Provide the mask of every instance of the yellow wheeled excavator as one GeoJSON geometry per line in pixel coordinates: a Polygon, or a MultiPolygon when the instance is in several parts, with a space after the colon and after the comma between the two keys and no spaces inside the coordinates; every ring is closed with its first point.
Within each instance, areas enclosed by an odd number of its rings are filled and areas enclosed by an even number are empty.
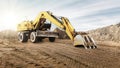
{"type": "Polygon", "coordinates": [[[84,46],[85,49],[90,48],[97,48],[95,42],[87,33],[83,32],[76,32],[72,25],[71,25],[69,20],[65,17],[58,17],[54,15],[49,11],[42,11],[44,12],[40,12],[40,13],[35,20],[31,21],[23,21],[22,23],[18,24],[17,28],[18,34],[18,40],[21,42],[27,42],[29,38],[30,40],[30,41],[34,43],[38,41],[40,41],[45,38],[48,38],[50,42],[54,42],[57,37],[58,37],[58,33],[53,31],[50,31],[51,25],[51,23],[55,25],[66,32],[66,33],[73,42],[73,45],[77,47],[78,46],[84,46]]]}

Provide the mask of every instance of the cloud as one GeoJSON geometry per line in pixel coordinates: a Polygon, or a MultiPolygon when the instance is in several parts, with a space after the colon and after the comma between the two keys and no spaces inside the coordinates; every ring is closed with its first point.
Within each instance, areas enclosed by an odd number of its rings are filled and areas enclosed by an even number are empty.
{"type": "Polygon", "coordinates": [[[90,15],[103,11],[104,13],[104,10],[115,8],[118,8],[116,7],[120,8],[119,2],[118,1],[110,0],[101,0],[101,2],[91,3],[93,4],[85,5],[84,7],[80,7],[80,6],[75,8],[74,7],[72,11],[69,11],[72,9],[67,10],[72,14],[70,14],[72,18],[86,16],[90,15]],[[74,13],[73,11],[74,9],[74,13]]]}
{"type": "MultiPolygon", "coordinates": [[[[26,19],[27,18],[29,20],[34,20],[40,11],[44,11],[48,10],[54,12],[52,13],[59,16],[63,16],[68,17],[71,22],[71,23],[75,28],[77,31],[94,29],[105,26],[109,25],[114,24],[120,21],[119,19],[120,17],[120,0],[51,0],[53,1],[47,0],[11,0],[1,0],[0,3],[0,9],[1,7],[0,15],[1,15],[0,17],[1,18],[7,13],[12,12],[16,13],[18,15],[16,15],[19,22],[20,22],[26,19]]],[[[2,25],[1,23],[0,27],[4,26],[6,30],[7,28],[7,26],[9,26],[9,28],[15,29],[16,27],[15,25],[19,23],[13,22],[11,26],[9,25],[6,26],[5,23],[2,22],[2,25]]],[[[3,21],[1,20],[0,18],[0,21],[3,21]]]]}

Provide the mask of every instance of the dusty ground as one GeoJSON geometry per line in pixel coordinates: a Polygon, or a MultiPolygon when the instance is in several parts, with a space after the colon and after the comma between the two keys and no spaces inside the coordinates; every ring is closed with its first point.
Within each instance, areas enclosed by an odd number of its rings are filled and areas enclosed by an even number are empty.
{"type": "Polygon", "coordinates": [[[9,42],[10,41],[3,42],[5,41],[0,41],[0,68],[120,68],[120,47],[118,46],[109,46],[105,44],[100,43],[99,45],[98,43],[98,48],[96,49],[88,49],[86,50],[82,48],[72,46],[72,44],[70,40],[56,40],[56,42],[52,43],[45,40],[45,41],[37,43],[34,44],[29,42],[25,43],[20,43],[15,41],[9,42]]]}

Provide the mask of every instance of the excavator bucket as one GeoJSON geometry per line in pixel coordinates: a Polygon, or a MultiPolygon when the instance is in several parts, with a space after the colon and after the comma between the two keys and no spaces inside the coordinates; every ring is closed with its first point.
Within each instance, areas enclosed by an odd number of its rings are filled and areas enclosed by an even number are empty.
{"type": "Polygon", "coordinates": [[[85,48],[86,49],[90,48],[89,49],[97,48],[95,41],[92,39],[94,38],[92,38],[86,33],[77,33],[77,34],[74,38],[74,44],[73,42],[74,46],[78,47],[82,47],[81,46],[85,48]]]}

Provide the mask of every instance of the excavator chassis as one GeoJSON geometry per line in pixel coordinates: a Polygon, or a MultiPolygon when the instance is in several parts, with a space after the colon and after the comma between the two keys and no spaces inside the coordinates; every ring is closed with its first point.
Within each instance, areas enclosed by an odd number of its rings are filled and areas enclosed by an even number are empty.
{"type": "Polygon", "coordinates": [[[48,31],[44,31],[36,30],[38,31],[33,31],[29,32],[31,31],[27,31],[19,32],[18,35],[18,40],[21,42],[27,42],[29,38],[30,40],[30,41],[34,43],[39,41],[45,38],[49,38],[50,43],[51,42],[54,42],[56,37],[57,39],[58,37],[58,33],[56,32],[48,31]]]}

